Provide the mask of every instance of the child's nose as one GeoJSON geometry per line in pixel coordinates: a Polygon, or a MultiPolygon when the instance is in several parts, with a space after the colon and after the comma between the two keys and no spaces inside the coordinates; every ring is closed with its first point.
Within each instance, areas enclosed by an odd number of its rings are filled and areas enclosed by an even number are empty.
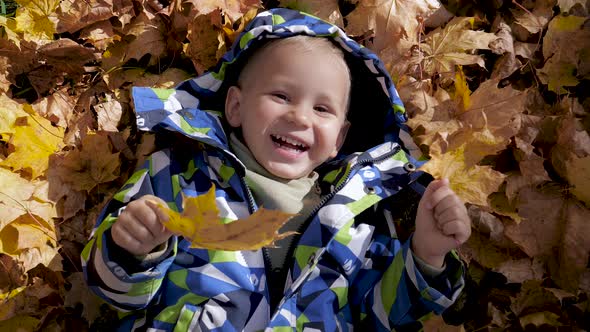
{"type": "Polygon", "coordinates": [[[310,107],[308,107],[304,105],[293,105],[293,106],[288,113],[287,116],[288,121],[289,121],[295,124],[303,126],[309,126],[310,124],[310,107]]]}

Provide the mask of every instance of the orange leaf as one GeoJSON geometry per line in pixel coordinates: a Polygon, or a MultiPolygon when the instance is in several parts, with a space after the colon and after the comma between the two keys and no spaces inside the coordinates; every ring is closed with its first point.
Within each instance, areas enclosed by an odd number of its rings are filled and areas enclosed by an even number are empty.
{"type": "Polygon", "coordinates": [[[218,215],[219,211],[215,202],[215,188],[213,185],[207,193],[196,197],[183,198],[183,213],[178,213],[158,204],[159,208],[171,219],[164,224],[170,231],[187,239],[192,242],[191,247],[218,250],[228,250],[232,251],[243,250],[257,250],[265,246],[271,246],[275,241],[296,233],[290,232],[278,233],[279,228],[289,220],[293,215],[279,211],[260,209],[245,219],[234,220],[224,224],[218,215]]]}

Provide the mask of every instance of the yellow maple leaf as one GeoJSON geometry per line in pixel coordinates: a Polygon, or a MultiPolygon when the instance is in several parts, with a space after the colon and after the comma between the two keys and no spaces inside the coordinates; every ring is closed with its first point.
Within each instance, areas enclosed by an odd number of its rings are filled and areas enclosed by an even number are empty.
{"type": "Polygon", "coordinates": [[[17,11],[15,17],[17,31],[23,33],[24,39],[28,41],[47,40],[54,40],[53,36],[56,32],[56,16],[55,12],[59,4],[60,0],[19,0],[17,1],[20,6],[17,11]]]}
{"type": "Polygon", "coordinates": [[[242,250],[257,250],[263,247],[272,245],[275,241],[291,235],[296,232],[286,232],[279,234],[278,231],[293,215],[281,211],[260,209],[245,219],[240,219],[224,224],[218,215],[219,211],[215,202],[215,188],[213,185],[207,193],[196,197],[183,197],[183,213],[178,213],[160,204],[157,205],[170,219],[163,225],[176,234],[184,237],[191,242],[191,247],[198,248],[235,251],[242,250]]]}
{"type": "Polygon", "coordinates": [[[6,159],[0,162],[0,165],[13,168],[15,170],[26,169],[30,171],[33,179],[45,174],[48,167],[49,156],[58,151],[62,144],[64,132],[64,128],[54,127],[48,120],[35,114],[30,105],[24,105],[30,112],[29,116],[23,118],[24,125],[20,123],[13,126],[14,132],[12,135],[2,135],[2,141],[10,136],[8,142],[14,146],[15,151],[8,155],[6,159]]]}
{"type": "Polygon", "coordinates": [[[487,199],[490,194],[496,191],[504,180],[505,175],[492,169],[490,166],[480,166],[466,167],[465,156],[465,145],[462,146],[439,156],[434,156],[426,165],[422,167],[422,170],[431,174],[436,178],[445,178],[449,179],[452,190],[467,203],[470,203],[482,206],[489,206],[487,199]]]}

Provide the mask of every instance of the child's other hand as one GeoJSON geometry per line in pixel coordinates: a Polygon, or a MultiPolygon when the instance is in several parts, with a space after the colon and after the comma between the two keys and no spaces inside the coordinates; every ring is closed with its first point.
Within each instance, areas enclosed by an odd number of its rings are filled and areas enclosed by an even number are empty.
{"type": "Polygon", "coordinates": [[[160,211],[154,201],[166,205],[163,200],[155,196],[150,195],[146,195],[134,201],[130,202],[114,224],[111,229],[111,235],[115,243],[130,253],[137,256],[145,255],[151,252],[154,248],[167,241],[173,234],[163,226],[162,221],[167,221],[168,217],[160,211]]]}
{"type": "Polygon", "coordinates": [[[442,267],[444,263],[444,258],[449,251],[458,247],[466,241],[471,234],[471,222],[464,204],[460,198],[454,193],[450,187],[447,179],[432,181],[428,186],[419,204],[416,220],[416,230],[413,237],[412,244],[412,249],[417,256],[424,261],[429,264],[436,267],[442,267]]]}

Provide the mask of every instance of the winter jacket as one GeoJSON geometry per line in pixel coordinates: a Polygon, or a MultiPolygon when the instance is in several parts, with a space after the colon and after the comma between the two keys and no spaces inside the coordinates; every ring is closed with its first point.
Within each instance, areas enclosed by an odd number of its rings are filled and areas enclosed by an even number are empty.
{"type": "Polygon", "coordinates": [[[191,143],[157,151],[136,171],[103,211],[82,256],[83,267],[88,285],[95,293],[122,312],[121,330],[176,331],[347,331],[364,327],[373,332],[415,327],[419,319],[430,312],[440,313],[454,302],[463,287],[463,267],[454,253],[448,254],[446,272],[435,278],[426,277],[416,268],[409,242],[401,243],[396,234],[391,203],[399,191],[413,184],[419,173],[415,171],[415,161],[405,150],[400,138],[404,131],[405,112],[390,78],[377,56],[348,37],[337,27],[306,14],[286,9],[276,9],[260,13],[239,37],[233,47],[210,72],[181,84],[175,89],[133,88],[133,95],[138,127],[144,130],[179,134],[191,143]],[[283,294],[268,294],[265,251],[221,251],[189,248],[190,243],[182,237],[172,236],[166,253],[154,261],[140,261],[124,252],[113,243],[109,230],[127,203],[146,194],[156,195],[168,202],[172,209],[181,210],[182,196],[204,195],[214,183],[217,202],[223,222],[244,218],[258,208],[244,180],[245,168],[229,149],[222,109],[223,96],[249,53],[267,39],[288,37],[301,34],[329,38],[345,51],[352,78],[351,108],[348,116],[352,126],[340,156],[318,169],[322,200],[307,220],[295,247],[283,294]],[[282,297],[275,311],[269,309],[269,295],[282,297]]]}

